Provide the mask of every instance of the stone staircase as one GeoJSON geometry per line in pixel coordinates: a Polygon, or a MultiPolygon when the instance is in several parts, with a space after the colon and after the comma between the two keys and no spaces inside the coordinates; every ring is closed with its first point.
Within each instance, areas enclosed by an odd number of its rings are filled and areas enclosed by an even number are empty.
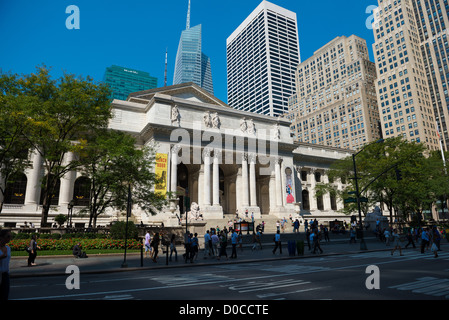
{"type": "MultiPolygon", "coordinates": [[[[277,217],[265,215],[259,219],[255,219],[255,226],[260,224],[264,221],[265,225],[264,234],[272,234],[276,233],[276,222],[281,220],[277,217]]],[[[235,215],[225,215],[225,219],[215,219],[207,220],[206,229],[215,228],[218,226],[221,231],[225,225],[228,230],[229,228],[229,221],[235,221],[235,215]]],[[[285,225],[285,232],[288,233],[292,232],[293,228],[291,225],[290,221],[287,216],[287,222],[285,225]]],[[[251,221],[251,217],[247,220],[251,221]]]]}

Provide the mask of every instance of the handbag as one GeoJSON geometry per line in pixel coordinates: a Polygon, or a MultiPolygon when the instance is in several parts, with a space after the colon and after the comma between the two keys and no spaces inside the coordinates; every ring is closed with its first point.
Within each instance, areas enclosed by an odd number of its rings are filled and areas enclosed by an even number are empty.
{"type": "Polygon", "coordinates": [[[436,244],[434,242],[431,247],[431,251],[433,252],[438,251],[438,248],[436,244]]]}

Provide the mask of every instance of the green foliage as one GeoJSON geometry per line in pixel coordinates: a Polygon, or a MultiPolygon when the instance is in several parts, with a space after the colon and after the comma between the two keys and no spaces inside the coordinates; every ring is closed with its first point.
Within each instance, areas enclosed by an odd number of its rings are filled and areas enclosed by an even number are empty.
{"type": "MultiPolygon", "coordinates": [[[[386,203],[392,217],[393,211],[402,213],[403,218],[408,219],[412,217],[419,222],[422,218],[422,211],[430,207],[439,197],[449,192],[449,180],[444,170],[443,162],[439,152],[429,152],[422,143],[409,142],[401,137],[387,139],[381,143],[373,143],[367,146],[355,155],[359,188],[362,197],[367,197],[370,201],[368,205],[364,204],[361,210],[366,214],[371,206],[377,203],[386,203]],[[400,170],[403,179],[398,182],[395,169],[400,170]]],[[[356,190],[354,175],[353,156],[338,161],[332,165],[329,175],[329,180],[341,179],[342,182],[346,182],[346,188],[341,192],[336,191],[337,196],[342,199],[355,196],[347,193],[356,190]]],[[[346,204],[343,211],[348,214],[357,212],[357,204],[346,204]]],[[[331,183],[320,188],[324,190],[336,189],[335,185],[331,183]]]]}
{"type": "Polygon", "coordinates": [[[59,215],[55,216],[54,220],[58,223],[59,226],[62,226],[67,220],[67,216],[63,214],[57,214],[59,215]]]}
{"type": "MultiPolygon", "coordinates": [[[[113,239],[125,239],[126,233],[126,222],[124,221],[117,221],[112,224],[110,231],[110,237],[113,239]]],[[[138,237],[138,230],[136,225],[131,221],[129,221],[128,224],[128,239],[137,239],[138,237]]]]}
{"type": "MultiPolygon", "coordinates": [[[[112,116],[109,95],[109,90],[105,84],[95,84],[90,77],[85,79],[69,74],[65,74],[57,80],[51,78],[49,69],[44,66],[36,67],[36,73],[22,76],[1,76],[0,81],[0,110],[7,110],[5,114],[0,114],[0,128],[2,134],[8,124],[12,128],[18,127],[17,123],[23,124],[20,128],[20,138],[28,144],[26,150],[30,147],[42,156],[44,169],[48,173],[43,181],[43,204],[41,224],[46,224],[51,198],[59,180],[69,171],[76,170],[80,163],[75,158],[70,161],[65,161],[65,156],[70,152],[77,154],[85,148],[87,138],[93,130],[100,128],[106,128],[109,120],[112,116]]],[[[11,129],[7,135],[7,142],[12,140],[13,132],[11,129]]]]}

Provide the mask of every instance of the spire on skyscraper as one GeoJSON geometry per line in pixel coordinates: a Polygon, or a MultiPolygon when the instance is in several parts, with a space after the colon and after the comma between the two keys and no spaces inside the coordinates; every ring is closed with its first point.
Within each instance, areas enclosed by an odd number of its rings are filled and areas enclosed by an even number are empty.
{"type": "Polygon", "coordinates": [[[189,0],[188,5],[187,19],[186,28],[187,30],[190,29],[190,12],[191,4],[191,0],[189,0]]]}

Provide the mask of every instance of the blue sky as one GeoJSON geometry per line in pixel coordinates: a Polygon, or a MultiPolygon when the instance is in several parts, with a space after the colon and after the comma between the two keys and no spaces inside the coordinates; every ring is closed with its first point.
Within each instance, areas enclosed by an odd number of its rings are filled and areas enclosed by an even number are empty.
{"type": "MultiPolygon", "coordinates": [[[[102,81],[105,68],[113,64],[148,72],[157,78],[159,87],[164,85],[165,51],[168,50],[168,84],[172,85],[175,57],[180,36],[186,25],[188,0],[169,0],[163,1],[145,0],[0,0],[0,69],[20,74],[32,73],[37,65],[44,64],[52,69],[53,77],[60,77],[64,71],[73,74],[92,77],[96,81],[102,81]],[[66,29],[66,19],[71,15],[65,12],[68,5],[76,5],[80,12],[80,29],[66,29]]],[[[313,1],[297,0],[272,0],[271,2],[296,13],[298,20],[298,31],[302,61],[306,60],[318,49],[337,36],[348,36],[354,34],[366,39],[372,60],[373,32],[366,27],[366,21],[371,14],[365,12],[369,6],[377,5],[377,0],[351,0],[343,1],[317,0],[313,1]]],[[[211,58],[215,95],[220,99],[227,103],[226,76],[226,39],[255,8],[260,4],[261,0],[191,0],[191,27],[202,23],[203,35],[203,52],[211,58]]]]}

